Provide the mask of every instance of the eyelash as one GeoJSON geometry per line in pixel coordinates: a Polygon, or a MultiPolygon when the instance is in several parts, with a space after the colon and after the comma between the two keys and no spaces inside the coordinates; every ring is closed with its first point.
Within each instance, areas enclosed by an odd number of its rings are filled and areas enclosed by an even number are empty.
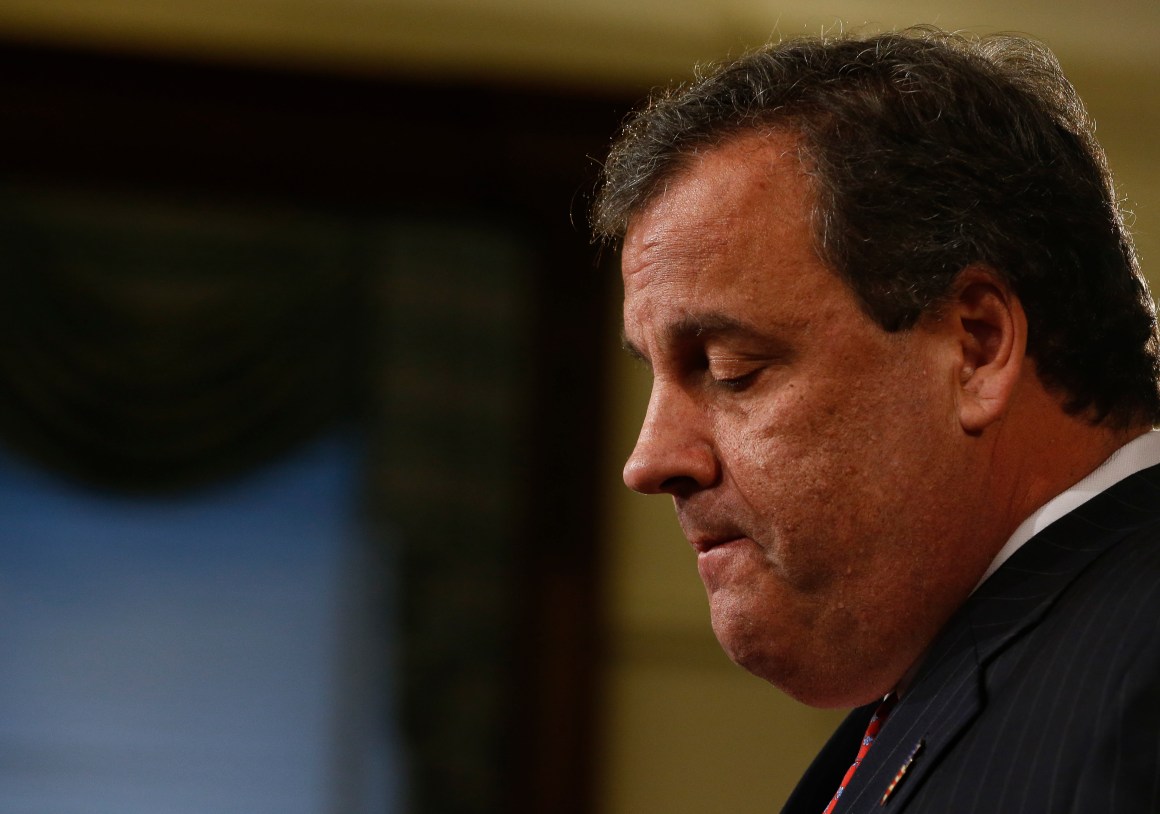
{"type": "Polygon", "coordinates": [[[749,386],[760,370],[754,370],[739,376],[724,378],[712,378],[713,385],[731,392],[741,392],[749,386]]]}

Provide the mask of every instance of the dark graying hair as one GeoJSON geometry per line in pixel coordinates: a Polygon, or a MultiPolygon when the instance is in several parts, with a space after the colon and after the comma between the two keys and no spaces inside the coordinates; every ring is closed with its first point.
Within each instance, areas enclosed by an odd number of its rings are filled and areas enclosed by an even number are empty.
{"type": "Polygon", "coordinates": [[[946,297],[958,273],[971,264],[984,264],[1001,273],[1019,297],[1029,320],[1028,350],[1045,385],[1064,395],[1067,411],[1117,426],[1160,421],[1160,366],[1155,311],[1115,197],[1106,162],[1085,109],[1051,52],[1039,43],[1013,36],[974,38],[923,28],[872,36],[805,39],[772,44],[660,94],[628,119],[606,162],[592,220],[597,239],[620,241],[629,223],[696,154],[742,134],[772,130],[797,134],[816,197],[813,225],[818,255],[849,283],[867,311],[886,331],[905,330],[946,297]]]}

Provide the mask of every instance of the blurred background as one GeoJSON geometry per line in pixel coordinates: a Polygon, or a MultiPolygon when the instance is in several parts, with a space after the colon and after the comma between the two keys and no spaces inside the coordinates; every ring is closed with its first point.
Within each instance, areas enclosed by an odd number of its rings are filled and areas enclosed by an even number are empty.
{"type": "Polygon", "coordinates": [[[671,0],[0,0],[0,469],[0,810],[13,814],[501,812],[624,814],[775,811],[841,714],[804,708],[728,663],[711,636],[700,580],[666,501],[629,495],[618,479],[647,399],[648,378],[619,353],[616,260],[589,245],[585,215],[599,162],[623,115],[653,87],[688,77],[694,64],[737,54],[774,36],[931,23],[952,29],[1029,32],[1052,46],[1095,117],[1153,285],[1160,281],[1160,50],[1157,0],[1022,2],[671,0]]]}

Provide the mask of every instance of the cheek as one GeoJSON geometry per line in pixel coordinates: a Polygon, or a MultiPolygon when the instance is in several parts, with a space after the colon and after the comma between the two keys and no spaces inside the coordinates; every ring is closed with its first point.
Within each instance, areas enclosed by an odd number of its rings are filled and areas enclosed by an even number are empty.
{"type": "Polygon", "coordinates": [[[853,529],[845,521],[846,512],[843,506],[843,486],[850,478],[846,456],[831,454],[829,448],[781,436],[754,435],[732,452],[728,473],[731,496],[740,502],[738,508],[746,529],[755,539],[775,572],[797,590],[811,594],[847,567],[844,562],[853,529]]]}
{"type": "Polygon", "coordinates": [[[781,511],[788,512],[802,499],[823,499],[859,475],[867,449],[878,433],[867,430],[855,389],[833,393],[821,388],[808,389],[797,387],[771,398],[762,409],[726,417],[718,423],[717,437],[727,470],[733,472],[735,484],[751,503],[765,503],[776,498],[781,511]]]}
{"type": "Polygon", "coordinates": [[[752,411],[735,424],[723,421],[717,435],[723,466],[732,493],[741,501],[755,535],[764,534],[762,544],[773,563],[794,581],[813,584],[849,569],[849,563],[868,554],[873,541],[887,532],[900,498],[890,471],[897,466],[899,436],[881,422],[889,407],[872,399],[861,387],[853,386],[831,392],[798,388],[798,392],[770,402],[770,409],[760,414],[752,411]]]}

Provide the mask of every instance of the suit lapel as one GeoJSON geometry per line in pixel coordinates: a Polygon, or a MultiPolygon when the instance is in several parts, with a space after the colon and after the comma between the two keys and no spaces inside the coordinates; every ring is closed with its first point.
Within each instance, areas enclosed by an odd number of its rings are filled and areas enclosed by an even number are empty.
{"type": "Polygon", "coordinates": [[[1101,554],[1135,528],[1158,521],[1160,499],[1160,467],[1153,467],[1120,482],[1043,530],[1014,554],[959,610],[932,647],[912,685],[894,711],[834,812],[901,812],[967,726],[982,713],[987,665],[1000,653],[1041,620],[1063,590],[1101,554]]]}

